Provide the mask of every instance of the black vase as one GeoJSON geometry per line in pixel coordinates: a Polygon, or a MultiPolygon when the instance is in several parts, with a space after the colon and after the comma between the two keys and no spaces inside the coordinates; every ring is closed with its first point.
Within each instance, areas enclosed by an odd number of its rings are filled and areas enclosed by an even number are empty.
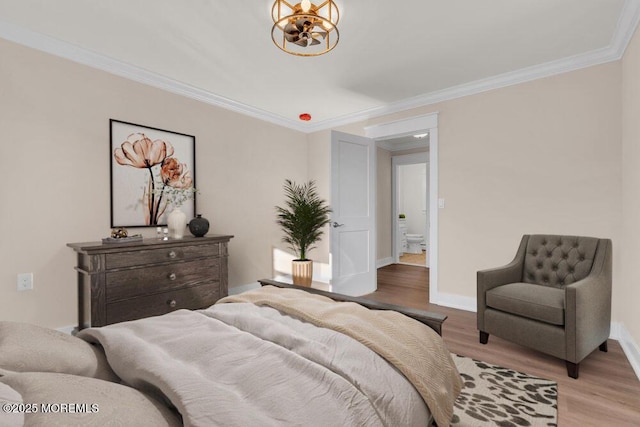
{"type": "Polygon", "coordinates": [[[203,218],[201,214],[197,214],[196,218],[191,220],[188,225],[190,232],[196,237],[202,237],[208,232],[209,228],[209,222],[207,219],[203,218]]]}

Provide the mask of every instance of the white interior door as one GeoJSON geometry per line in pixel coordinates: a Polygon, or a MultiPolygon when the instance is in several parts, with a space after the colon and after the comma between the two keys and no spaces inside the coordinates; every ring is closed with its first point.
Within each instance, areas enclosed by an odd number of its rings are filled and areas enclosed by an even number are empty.
{"type": "Polygon", "coordinates": [[[332,275],[331,285],[334,292],[355,296],[370,293],[377,289],[376,261],[376,238],[375,229],[376,225],[375,152],[375,143],[373,139],[333,131],[331,150],[331,194],[332,220],[330,236],[332,275]]]}

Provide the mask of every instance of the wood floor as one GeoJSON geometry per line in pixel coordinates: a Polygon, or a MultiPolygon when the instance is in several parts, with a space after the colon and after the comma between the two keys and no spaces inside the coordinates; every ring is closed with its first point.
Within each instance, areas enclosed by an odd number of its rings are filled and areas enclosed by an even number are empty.
{"type": "Polygon", "coordinates": [[[404,253],[400,255],[399,260],[400,263],[410,264],[414,264],[422,266],[426,266],[426,251],[421,251],[423,252],[418,254],[408,253],[404,253]]]}
{"type": "Polygon", "coordinates": [[[395,264],[378,269],[378,290],[366,296],[371,299],[394,304],[437,312],[448,316],[443,329],[443,337],[451,352],[481,360],[558,382],[559,388],[558,411],[560,427],[577,426],[640,426],[640,383],[617,341],[609,340],[607,354],[597,350],[580,363],[580,376],[577,381],[567,376],[564,361],[511,343],[491,335],[487,345],[481,345],[478,340],[475,313],[428,304],[428,268],[395,264]]]}

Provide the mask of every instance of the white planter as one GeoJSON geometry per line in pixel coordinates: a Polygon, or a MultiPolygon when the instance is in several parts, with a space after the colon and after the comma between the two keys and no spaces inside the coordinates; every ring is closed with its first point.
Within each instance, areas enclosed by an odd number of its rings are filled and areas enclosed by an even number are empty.
{"type": "Polygon", "coordinates": [[[186,214],[178,208],[174,208],[169,215],[167,219],[167,224],[169,231],[169,238],[179,239],[183,238],[186,229],[187,219],[186,214]]]}

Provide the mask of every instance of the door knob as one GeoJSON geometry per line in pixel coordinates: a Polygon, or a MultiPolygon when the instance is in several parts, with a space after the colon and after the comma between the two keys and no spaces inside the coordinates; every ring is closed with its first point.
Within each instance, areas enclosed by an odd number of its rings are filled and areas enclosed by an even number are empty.
{"type": "Polygon", "coordinates": [[[335,221],[332,224],[333,227],[336,228],[343,226],[345,224],[340,224],[335,221]]]}

